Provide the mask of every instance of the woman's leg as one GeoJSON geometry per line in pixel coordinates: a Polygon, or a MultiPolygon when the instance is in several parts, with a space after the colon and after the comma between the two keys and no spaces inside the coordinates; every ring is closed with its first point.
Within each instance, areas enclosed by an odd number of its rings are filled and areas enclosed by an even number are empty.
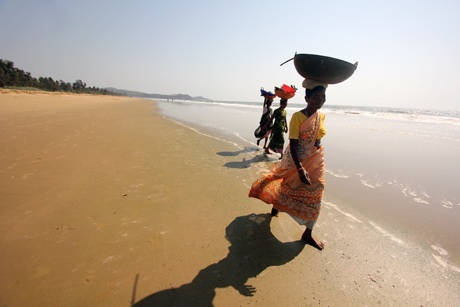
{"type": "Polygon", "coordinates": [[[283,157],[283,148],[278,148],[277,151],[281,156],[279,159],[282,159],[283,157]]]}
{"type": "Polygon", "coordinates": [[[322,241],[315,239],[312,235],[312,229],[316,221],[311,221],[314,223],[308,224],[307,223],[307,227],[305,231],[302,235],[302,240],[306,242],[308,244],[320,250],[321,250],[324,248],[324,244],[322,241]]]}

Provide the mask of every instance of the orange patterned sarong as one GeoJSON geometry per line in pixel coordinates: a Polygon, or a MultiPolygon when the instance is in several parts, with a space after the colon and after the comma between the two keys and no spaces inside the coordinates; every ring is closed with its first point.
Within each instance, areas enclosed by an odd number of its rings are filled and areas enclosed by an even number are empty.
{"type": "Polygon", "coordinates": [[[300,131],[298,152],[299,160],[309,175],[311,183],[311,186],[301,182],[295,165],[291,157],[290,145],[286,150],[282,160],[274,165],[269,173],[254,182],[249,193],[249,197],[257,198],[268,204],[272,204],[277,209],[305,221],[314,221],[318,218],[320,211],[325,182],[324,173],[324,154],[322,146],[318,149],[314,145],[318,131],[320,122],[320,117],[318,112],[317,112],[301,123],[300,131]]]}

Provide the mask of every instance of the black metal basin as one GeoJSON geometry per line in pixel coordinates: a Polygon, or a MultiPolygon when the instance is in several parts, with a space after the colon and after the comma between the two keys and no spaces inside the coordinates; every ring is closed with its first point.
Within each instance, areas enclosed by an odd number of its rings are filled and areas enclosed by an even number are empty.
{"type": "Polygon", "coordinates": [[[357,67],[357,62],[354,64],[338,59],[330,57],[311,54],[295,54],[294,58],[294,64],[297,71],[304,78],[318,81],[329,84],[336,84],[345,81],[353,74],[357,67]]]}

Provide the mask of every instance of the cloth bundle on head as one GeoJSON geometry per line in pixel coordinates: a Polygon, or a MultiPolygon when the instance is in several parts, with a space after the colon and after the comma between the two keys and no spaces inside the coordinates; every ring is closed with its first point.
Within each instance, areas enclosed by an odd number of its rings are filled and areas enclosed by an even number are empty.
{"type": "Polygon", "coordinates": [[[309,89],[311,90],[318,86],[322,86],[327,89],[328,85],[329,84],[309,79],[305,79],[302,83],[302,87],[306,88],[304,89],[309,89]]]}

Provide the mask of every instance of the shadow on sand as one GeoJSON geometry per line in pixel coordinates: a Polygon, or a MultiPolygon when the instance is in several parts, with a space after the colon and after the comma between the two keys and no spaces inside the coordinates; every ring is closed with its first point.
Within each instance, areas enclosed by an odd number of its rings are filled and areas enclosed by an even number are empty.
{"type": "Polygon", "coordinates": [[[255,152],[260,150],[260,148],[252,146],[253,147],[245,147],[244,149],[237,151],[232,152],[230,151],[217,152],[217,155],[224,156],[237,156],[240,154],[244,153],[255,152]]]}
{"type": "Polygon", "coordinates": [[[216,288],[232,287],[244,296],[253,296],[257,289],[247,284],[248,279],[257,276],[267,268],[271,266],[279,266],[287,263],[295,258],[303,249],[305,244],[300,241],[281,243],[270,231],[271,214],[252,214],[245,216],[237,217],[226,229],[226,238],[231,244],[227,257],[201,270],[191,282],[178,287],[160,291],[152,294],[135,303],[133,294],[133,306],[211,306],[216,293],[216,288]]]}
{"type": "MultiPolygon", "coordinates": [[[[241,162],[236,162],[236,161],[225,163],[224,166],[230,168],[236,168],[241,169],[250,167],[252,163],[268,162],[273,161],[278,161],[279,159],[277,158],[275,159],[264,153],[254,156],[252,159],[248,160],[244,157],[241,162]]],[[[261,149],[257,147],[246,147],[242,150],[241,150],[233,152],[217,152],[217,155],[224,156],[237,156],[240,154],[260,151],[261,149]]]]}

